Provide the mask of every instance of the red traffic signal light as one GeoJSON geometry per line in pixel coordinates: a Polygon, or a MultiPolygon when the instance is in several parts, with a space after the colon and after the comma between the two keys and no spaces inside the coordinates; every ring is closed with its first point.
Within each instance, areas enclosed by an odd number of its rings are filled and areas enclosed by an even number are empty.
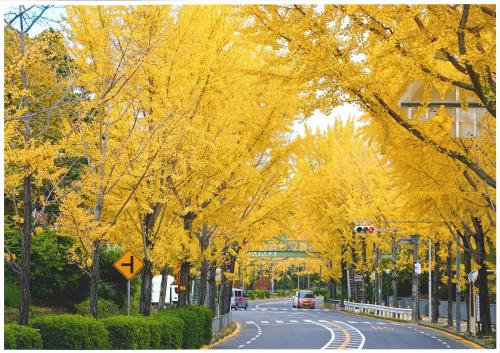
{"type": "Polygon", "coordinates": [[[375,231],[375,227],[371,226],[356,226],[354,229],[354,233],[366,233],[371,234],[375,231]]]}

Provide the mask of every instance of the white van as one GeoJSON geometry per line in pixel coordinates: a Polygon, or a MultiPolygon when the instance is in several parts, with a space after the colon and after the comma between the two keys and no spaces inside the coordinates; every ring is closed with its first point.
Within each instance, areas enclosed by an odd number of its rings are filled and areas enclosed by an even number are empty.
{"type": "Polygon", "coordinates": [[[233,288],[232,290],[231,305],[231,309],[235,309],[236,310],[239,308],[244,308],[246,311],[248,307],[248,296],[242,289],[238,288],[233,288]]]}
{"type": "MultiPolygon", "coordinates": [[[[178,300],[178,295],[176,292],[177,285],[173,285],[175,278],[172,276],[168,275],[167,280],[167,285],[165,299],[166,305],[176,303],[178,300]]],[[[159,302],[161,283],[161,275],[153,276],[152,283],[152,304],[158,304],[159,302]]]]}

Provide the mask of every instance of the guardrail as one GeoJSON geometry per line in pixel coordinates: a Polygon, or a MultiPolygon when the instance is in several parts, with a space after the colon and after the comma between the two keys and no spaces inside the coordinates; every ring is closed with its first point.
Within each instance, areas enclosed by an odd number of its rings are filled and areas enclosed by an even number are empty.
{"type": "Polygon", "coordinates": [[[391,317],[403,320],[411,321],[412,317],[412,309],[398,308],[378,305],[362,303],[356,303],[352,302],[344,301],[344,307],[346,310],[361,313],[368,313],[383,317],[391,317]]]}
{"type": "Polygon", "coordinates": [[[214,318],[213,317],[212,326],[212,333],[218,332],[218,331],[227,327],[232,321],[232,312],[229,312],[225,314],[214,318]]]}
{"type": "Polygon", "coordinates": [[[326,303],[327,302],[332,305],[332,309],[335,310],[339,310],[341,306],[341,300],[335,299],[326,299],[326,303]]]}

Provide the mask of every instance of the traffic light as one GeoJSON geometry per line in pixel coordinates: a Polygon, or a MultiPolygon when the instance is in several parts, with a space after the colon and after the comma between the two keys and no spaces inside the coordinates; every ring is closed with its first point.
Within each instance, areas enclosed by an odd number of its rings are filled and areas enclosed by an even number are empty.
{"type": "Polygon", "coordinates": [[[354,231],[354,233],[360,233],[371,234],[375,231],[375,227],[371,226],[355,226],[354,231]]]}

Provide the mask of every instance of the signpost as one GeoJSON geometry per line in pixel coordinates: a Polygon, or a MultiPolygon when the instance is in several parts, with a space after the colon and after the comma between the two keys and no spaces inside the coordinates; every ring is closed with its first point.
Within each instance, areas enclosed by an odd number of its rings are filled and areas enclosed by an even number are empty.
{"type": "Polygon", "coordinates": [[[144,265],[144,264],[132,251],[128,250],[116,261],[113,265],[127,281],[127,315],[130,315],[130,281],[140,272],[144,265]]]}

